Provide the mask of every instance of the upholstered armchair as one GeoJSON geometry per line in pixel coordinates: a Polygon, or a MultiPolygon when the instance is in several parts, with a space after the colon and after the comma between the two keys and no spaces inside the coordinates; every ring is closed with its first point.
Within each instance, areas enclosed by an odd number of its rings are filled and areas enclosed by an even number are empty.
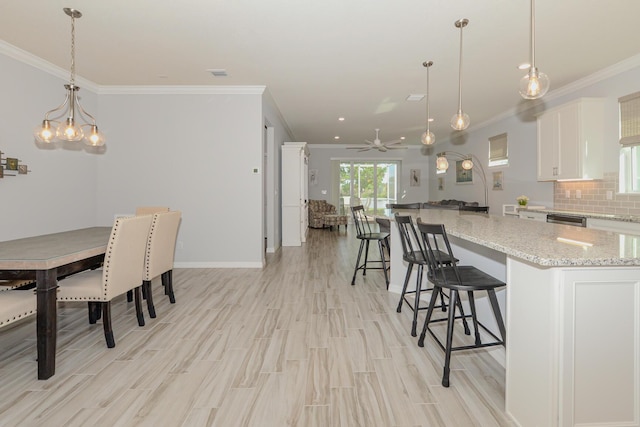
{"type": "Polygon", "coordinates": [[[336,214],[336,207],[325,200],[309,200],[308,211],[309,209],[309,227],[314,228],[324,228],[324,215],[329,214],[336,214]]]}

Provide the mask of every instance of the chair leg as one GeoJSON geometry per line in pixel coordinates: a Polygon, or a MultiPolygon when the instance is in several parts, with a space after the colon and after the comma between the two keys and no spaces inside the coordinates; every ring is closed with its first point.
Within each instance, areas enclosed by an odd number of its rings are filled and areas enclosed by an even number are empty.
{"type": "Polygon", "coordinates": [[[367,240],[365,242],[365,257],[363,267],[363,276],[366,276],[366,271],[368,260],[369,248],[370,242],[371,241],[367,240]]]}
{"type": "Polygon", "coordinates": [[[502,337],[503,345],[506,345],[506,333],[504,324],[503,320],[495,293],[496,292],[492,289],[487,290],[491,306],[502,337]]]}
{"type": "Polygon", "coordinates": [[[441,289],[439,293],[440,294],[441,306],[441,310],[446,313],[447,307],[444,300],[444,293],[441,289]]]}
{"type": "Polygon", "coordinates": [[[452,288],[450,295],[450,308],[448,316],[447,327],[447,331],[445,351],[445,360],[443,372],[442,385],[445,387],[449,387],[450,364],[451,352],[453,337],[453,332],[455,317],[455,308],[457,304],[458,300],[458,291],[452,288]]]}
{"type": "Polygon", "coordinates": [[[134,291],[130,290],[128,291],[127,292],[127,302],[132,302],[133,300],[133,292],[134,291]]]}
{"type": "Polygon", "coordinates": [[[474,298],[473,291],[468,291],[468,298],[471,312],[474,330],[475,340],[475,345],[481,345],[481,341],[480,337],[477,317],[476,313],[475,302],[474,298]]]}
{"type": "Polygon", "coordinates": [[[143,295],[147,294],[146,295],[146,299],[148,311],[151,318],[156,318],[156,314],[152,295],[151,281],[146,281],[146,280],[142,282],[142,287],[143,295]]]}
{"type": "Polygon", "coordinates": [[[175,298],[172,281],[172,270],[170,270],[162,274],[162,282],[165,289],[166,294],[168,295],[170,302],[170,303],[175,304],[175,298]]]}
{"type": "MultiPolygon", "coordinates": [[[[459,310],[462,319],[464,330],[465,335],[470,335],[470,331],[466,318],[462,304],[459,298],[457,298],[455,302],[455,304],[459,310]]],[[[451,299],[451,294],[450,296],[449,307],[451,307],[454,303],[451,299]]],[[[475,313],[475,311],[472,312],[475,313]]]]}
{"type": "Polygon", "coordinates": [[[111,301],[102,302],[103,320],[103,326],[106,343],[108,348],[112,348],[115,347],[115,342],[111,322],[111,301]]]}
{"type": "Polygon", "coordinates": [[[414,263],[408,263],[407,271],[406,273],[404,282],[403,287],[400,298],[397,308],[396,312],[400,313],[405,297],[406,291],[410,277],[414,263]]]}
{"type": "Polygon", "coordinates": [[[413,319],[412,323],[411,336],[416,337],[417,335],[416,328],[417,330],[417,320],[419,311],[420,299],[420,295],[422,283],[423,269],[423,264],[418,265],[418,270],[417,274],[415,295],[414,306],[413,319]]]}
{"type": "Polygon", "coordinates": [[[426,333],[433,311],[437,298],[437,294],[441,291],[441,287],[434,286],[431,296],[426,316],[420,336],[418,342],[418,347],[424,347],[424,341],[426,333]]]}
{"type": "Polygon", "coordinates": [[[139,326],[145,326],[145,322],[144,317],[142,310],[142,303],[141,286],[139,286],[134,289],[134,294],[136,313],[139,326]]]}
{"type": "Polygon", "coordinates": [[[98,303],[94,302],[88,302],[88,310],[89,322],[90,324],[94,324],[96,323],[98,318],[99,318],[100,307],[98,303]]]}
{"type": "Polygon", "coordinates": [[[351,285],[355,285],[355,281],[357,272],[358,271],[360,262],[361,256],[365,242],[364,240],[361,240],[356,263],[352,280],[351,285]]]}
{"type": "Polygon", "coordinates": [[[378,244],[381,258],[382,266],[384,274],[386,286],[388,290],[389,282],[388,274],[387,270],[385,256],[384,254],[383,241],[379,239],[378,244]]]}

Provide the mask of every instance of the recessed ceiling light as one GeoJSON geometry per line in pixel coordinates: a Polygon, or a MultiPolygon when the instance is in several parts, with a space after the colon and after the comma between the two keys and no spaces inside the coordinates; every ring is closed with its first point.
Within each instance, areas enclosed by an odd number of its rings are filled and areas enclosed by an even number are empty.
{"type": "Polygon", "coordinates": [[[531,64],[527,63],[522,63],[524,64],[520,64],[517,68],[520,70],[522,70],[529,69],[531,66],[531,64]]]}
{"type": "Polygon", "coordinates": [[[429,122],[433,122],[435,120],[433,118],[429,118],[428,120],[429,122]]]}
{"type": "Polygon", "coordinates": [[[406,101],[413,101],[413,102],[417,101],[421,101],[426,96],[423,94],[411,94],[407,96],[406,101]]]}
{"type": "Polygon", "coordinates": [[[335,141],[336,140],[339,140],[340,138],[340,136],[334,136],[335,141]]]}
{"type": "Polygon", "coordinates": [[[339,121],[343,121],[346,119],[343,117],[339,117],[338,119],[339,121]]]}
{"type": "Polygon", "coordinates": [[[211,73],[213,76],[218,77],[224,77],[228,76],[226,69],[208,69],[207,71],[211,73]]]}
{"type": "Polygon", "coordinates": [[[405,140],[405,137],[403,136],[399,138],[402,140],[405,140]]]}

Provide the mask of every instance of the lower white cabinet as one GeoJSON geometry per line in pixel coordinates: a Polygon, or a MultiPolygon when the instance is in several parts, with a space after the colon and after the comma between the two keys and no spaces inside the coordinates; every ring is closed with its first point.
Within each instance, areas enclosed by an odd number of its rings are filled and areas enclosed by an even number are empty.
{"type": "Polygon", "coordinates": [[[520,219],[523,219],[535,220],[537,221],[546,222],[547,216],[547,214],[543,212],[519,211],[518,215],[520,219]]]}

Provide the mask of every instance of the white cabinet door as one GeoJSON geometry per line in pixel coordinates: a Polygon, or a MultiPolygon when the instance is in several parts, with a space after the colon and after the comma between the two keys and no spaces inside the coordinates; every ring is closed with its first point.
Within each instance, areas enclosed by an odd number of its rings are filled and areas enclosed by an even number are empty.
{"type": "Polygon", "coordinates": [[[526,219],[544,222],[546,222],[547,216],[547,214],[542,212],[541,212],[520,211],[518,214],[520,219],[526,219]]]}
{"type": "Polygon", "coordinates": [[[604,133],[604,103],[602,99],[592,98],[584,98],[550,110],[538,117],[537,125],[538,135],[538,181],[546,181],[562,179],[602,179],[603,175],[602,156],[604,133]]]}
{"type": "Polygon", "coordinates": [[[558,120],[556,114],[546,114],[539,117],[537,122],[538,140],[538,181],[545,181],[557,179],[558,167],[558,120]]]}

